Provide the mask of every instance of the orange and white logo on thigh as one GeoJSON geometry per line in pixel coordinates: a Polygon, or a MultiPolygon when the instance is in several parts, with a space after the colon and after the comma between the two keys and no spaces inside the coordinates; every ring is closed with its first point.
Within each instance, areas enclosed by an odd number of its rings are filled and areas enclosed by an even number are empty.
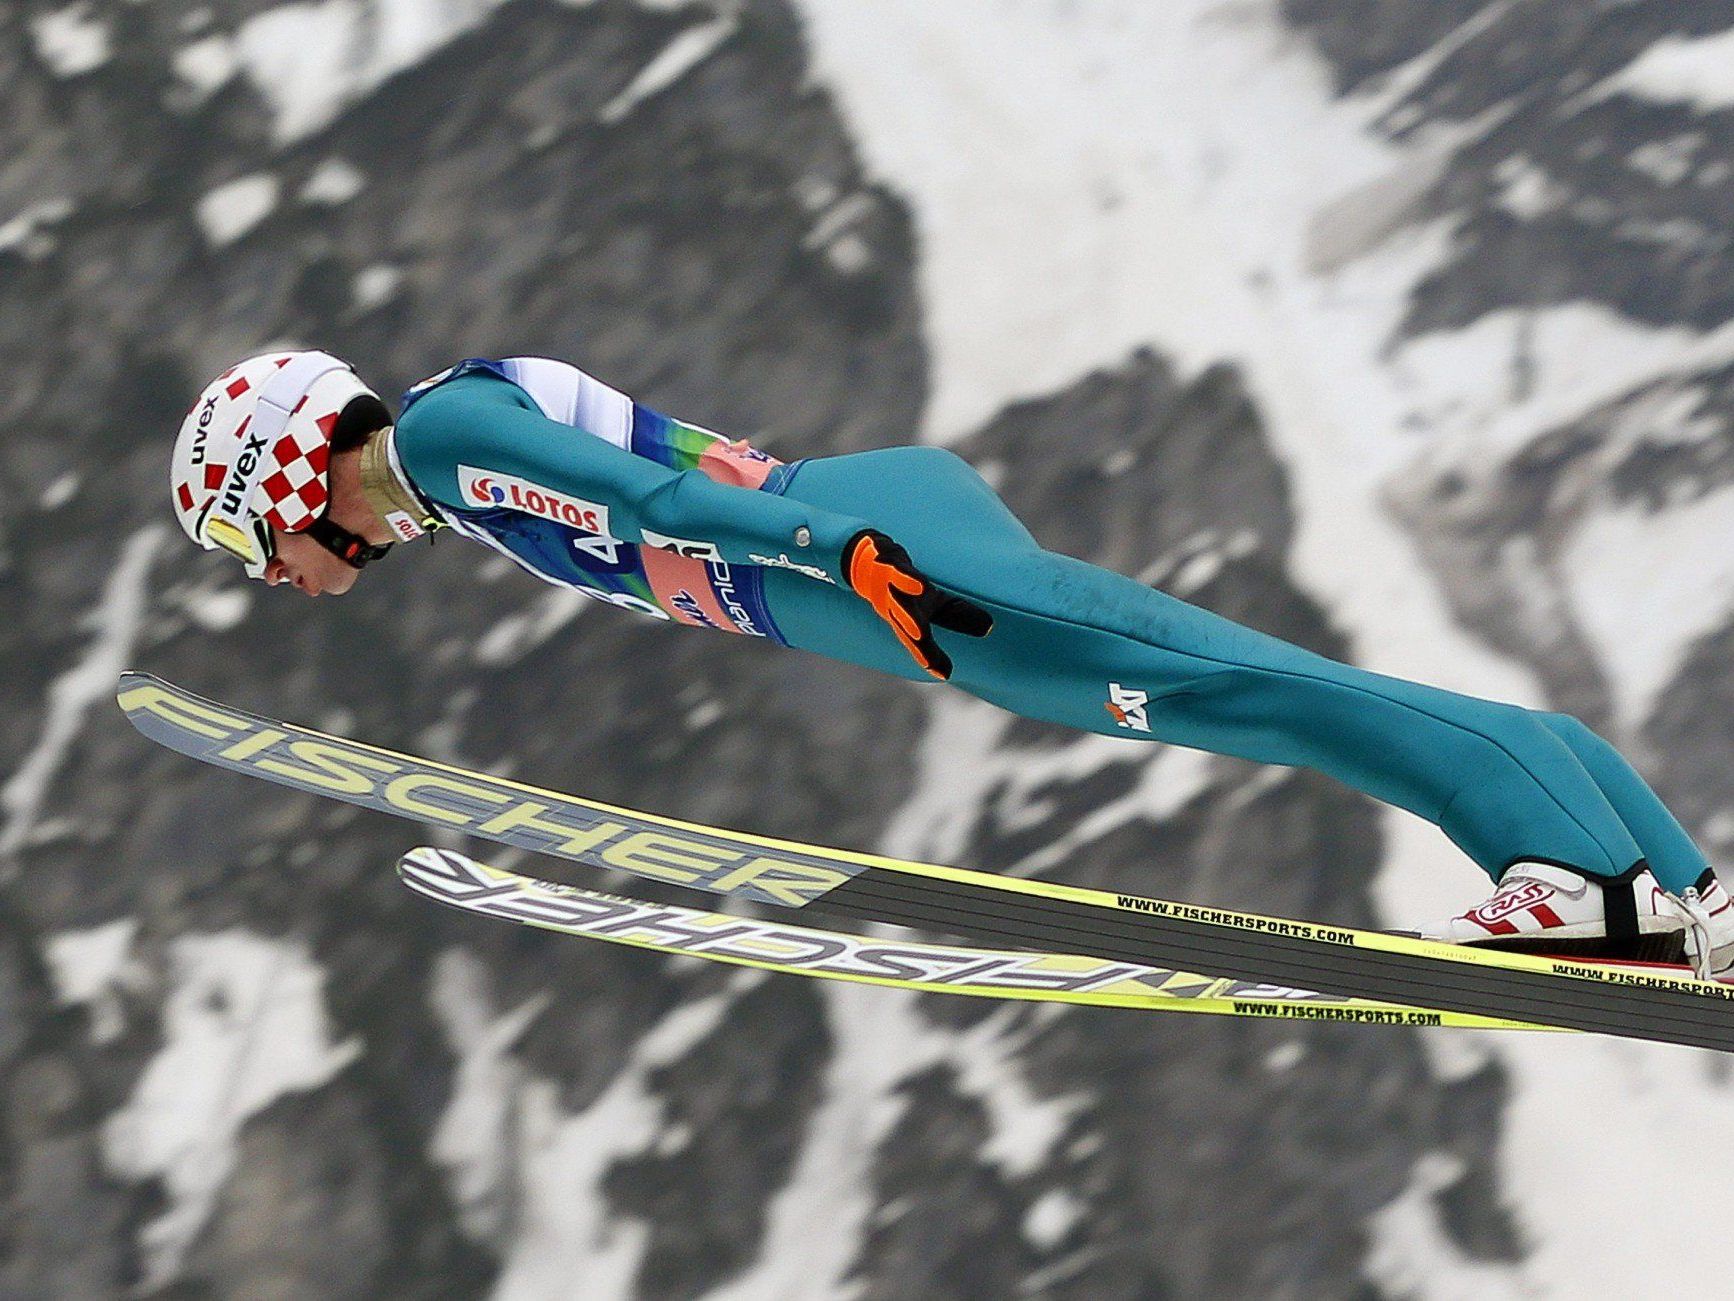
{"type": "Polygon", "coordinates": [[[1118,683],[1109,683],[1109,700],[1104,705],[1114,718],[1117,725],[1125,729],[1148,733],[1150,729],[1147,715],[1148,693],[1143,691],[1125,687],[1118,683]]]}

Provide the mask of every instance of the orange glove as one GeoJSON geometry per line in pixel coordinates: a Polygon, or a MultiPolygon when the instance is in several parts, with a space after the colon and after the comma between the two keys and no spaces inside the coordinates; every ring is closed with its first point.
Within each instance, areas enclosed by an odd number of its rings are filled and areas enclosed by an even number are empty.
{"type": "Polygon", "coordinates": [[[865,530],[855,535],[843,549],[843,572],[850,588],[867,602],[890,627],[911,656],[930,674],[942,680],[951,677],[952,661],[933,636],[933,626],[980,638],[992,630],[993,620],[986,610],[963,598],[939,591],[913,564],[905,549],[877,530],[865,530]]]}

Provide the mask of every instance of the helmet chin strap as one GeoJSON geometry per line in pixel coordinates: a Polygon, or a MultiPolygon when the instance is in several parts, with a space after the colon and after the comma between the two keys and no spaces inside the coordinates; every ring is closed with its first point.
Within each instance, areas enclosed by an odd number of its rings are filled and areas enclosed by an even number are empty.
{"type": "Polygon", "coordinates": [[[358,570],[388,554],[393,544],[371,544],[362,537],[335,523],[328,512],[300,531],[333,555],[358,570]]]}

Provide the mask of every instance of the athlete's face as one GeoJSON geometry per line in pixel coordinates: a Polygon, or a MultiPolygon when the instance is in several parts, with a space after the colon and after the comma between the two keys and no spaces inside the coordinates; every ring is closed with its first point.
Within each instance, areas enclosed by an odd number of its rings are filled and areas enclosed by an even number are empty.
{"type": "Polygon", "coordinates": [[[325,594],[341,595],[353,587],[361,572],[333,554],[304,534],[286,532],[273,528],[276,554],[268,563],[263,580],[274,587],[288,582],[310,596],[325,594]]]}

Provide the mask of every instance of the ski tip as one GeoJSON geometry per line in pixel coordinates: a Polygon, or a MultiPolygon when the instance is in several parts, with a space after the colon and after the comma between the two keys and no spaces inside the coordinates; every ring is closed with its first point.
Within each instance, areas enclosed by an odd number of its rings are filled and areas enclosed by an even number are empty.
{"type": "Polygon", "coordinates": [[[154,676],[143,671],[132,669],[122,670],[117,680],[116,689],[117,699],[125,695],[128,691],[141,686],[151,684],[159,681],[154,676]]]}
{"type": "Polygon", "coordinates": [[[419,846],[400,856],[395,866],[396,874],[402,883],[418,893],[446,902],[478,890],[486,890],[502,879],[517,879],[515,875],[487,867],[459,852],[427,846],[419,846]]]}
{"type": "Polygon", "coordinates": [[[429,846],[419,846],[401,855],[395,865],[396,874],[406,884],[415,887],[421,879],[420,874],[429,871],[441,872],[443,864],[441,851],[429,846]]]}
{"type": "Polygon", "coordinates": [[[159,696],[169,688],[169,684],[157,676],[141,670],[128,669],[121,672],[117,679],[115,690],[117,704],[130,717],[135,715],[145,698],[159,696]]]}
{"type": "Polygon", "coordinates": [[[115,695],[117,705],[134,727],[142,732],[140,713],[145,698],[160,689],[162,683],[152,675],[138,670],[129,669],[122,671],[116,682],[115,695]]]}

